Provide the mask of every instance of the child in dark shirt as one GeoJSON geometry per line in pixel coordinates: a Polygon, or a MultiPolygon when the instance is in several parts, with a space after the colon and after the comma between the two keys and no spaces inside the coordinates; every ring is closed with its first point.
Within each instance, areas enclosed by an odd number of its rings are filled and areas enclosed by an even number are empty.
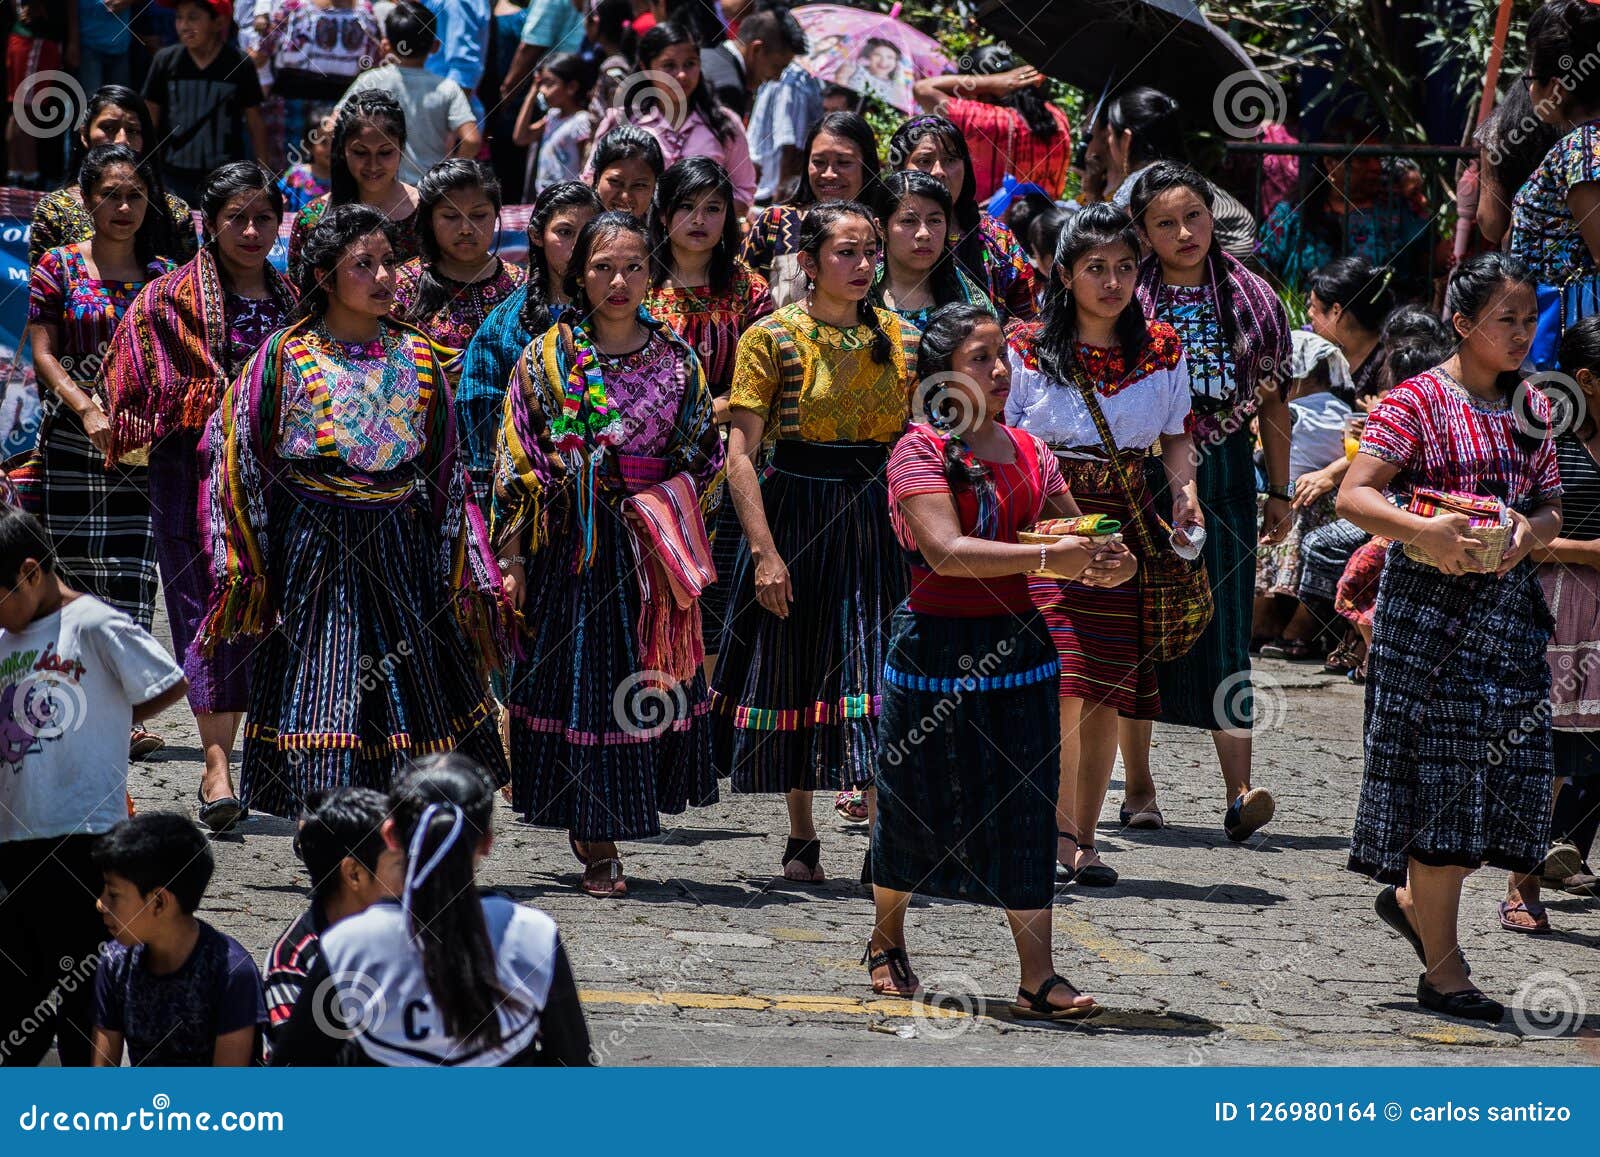
{"type": "Polygon", "coordinates": [[[311,876],[312,895],[309,907],[276,942],[268,959],[265,977],[271,1036],[289,1018],[307,977],[321,957],[320,937],[327,928],[345,918],[364,911],[378,900],[398,898],[403,887],[405,864],[403,853],[386,845],[381,828],[389,814],[387,797],[371,788],[343,787],[325,795],[317,794],[308,799],[305,814],[295,837],[295,849],[311,876]]]}
{"type": "Polygon", "coordinates": [[[195,916],[215,865],[206,839],[190,820],[174,813],[141,813],[117,825],[103,839],[93,855],[105,878],[98,908],[115,943],[105,945],[96,985],[95,1066],[120,1066],[125,1046],[134,1066],[245,1066],[262,1060],[262,1032],[268,1020],[258,971],[244,947],[195,916]]]}

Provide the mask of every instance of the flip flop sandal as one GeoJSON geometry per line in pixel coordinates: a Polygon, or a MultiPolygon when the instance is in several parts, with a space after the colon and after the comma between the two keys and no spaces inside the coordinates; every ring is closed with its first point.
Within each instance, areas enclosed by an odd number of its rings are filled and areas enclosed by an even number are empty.
{"type": "Polygon", "coordinates": [[[136,761],[142,760],[164,748],[165,744],[162,738],[140,726],[135,725],[130,732],[129,758],[136,761]]]}
{"type": "Polygon", "coordinates": [[[908,997],[914,996],[921,988],[919,981],[911,969],[905,949],[897,946],[873,953],[870,938],[861,962],[868,967],[869,975],[875,970],[885,967],[889,968],[889,978],[886,982],[871,978],[871,985],[875,994],[908,997]]]}
{"type": "Polygon", "coordinates": [[[816,883],[824,882],[825,877],[820,867],[820,840],[816,838],[805,840],[789,837],[781,862],[783,877],[793,882],[816,883]],[[789,866],[797,862],[808,873],[804,878],[789,874],[789,866]]]}
{"type": "Polygon", "coordinates": [[[1544,877],[1554,880],[1563,880],[1568,877],[1582,873],[1585,869],[1582,856],[1574,844],[1559,841],[1550,847],[1540,872],[1544,877]]]}
{"type": "Polygon", "coordinates": [[[201,823],[214,833],[219,834],[229,831],[245,818],[248,813],[239,800],[232,796],[227,796],[208,802],[204,797],[202,788],[197,788],[197,798],[199,805],[197,814],[201,823]]]}
{"type": "Polygon", "coordinates": [[[1500,926],[1506,930],[1524,934],[1539,935],[1551,932],[1547,911],[1543,904],[1537,902],[1529,903],[1520,900],[1515,902],[1501,901],[1498,906],[1500,926]],[[1535,921],[1532,925],[1519,924],[1510,919],[1511,913],[1524,912],[1535,921]]]}
{"type": "Polygon", "coordinates": [[[1121,808],[1119,814],[1122,827],[1138,830],[1159,830],[1165,827],[1164,817],[1157,806],[1153,804],[1137,811],[1131,811],[1125,807],[1121,808]]]}
{"type": "Polygon", "coordinates": [[[569,845],[575,857],[585,868],[589,867],[590,862],[580,849],[579,841],[577,841],[574,834],[570,832],[568,833],[569,845]]]}
{"type": "Polygon", "coordinates": [[[1053,988],[1062,985],[1075,988],[1063,977],[1056,973],[1046,980],[1035,994],[1019,987],[1018,1000],[1008,1007],[1016,1019],[1058,1021],[1082,1019],[1099,1012],[1101,1006],[1092,1002],[1088,1005],[1061,1007],[1050,1005],[1048,995],[1053,988]]]}
{"type": "MultiPolygon", "coordinates": [[[[1398,901],[1397,886],[1391,885],[1381,891],[1375,899],[1374,908],[1380,919],[1412,946],[1420,962],[1427,968],[1425,951],[1421,938],[1411,925],[1398,901]]],[[[1458,947],[1457,951],[1465,973],[1470,975],[1471,969],[1464,953],[1458,947]]]]}
{"type": "Polygon", "coordinates": [[[580,882],[583,891],[591,896],[604,899],[615,898],[625,898],[627,894],[627,886],[620,857],[609,857],[588,864],[580,882]],[[594,877],[593,873],[602,868],[606,869],[607,874],[604,884],[594,877]]]}

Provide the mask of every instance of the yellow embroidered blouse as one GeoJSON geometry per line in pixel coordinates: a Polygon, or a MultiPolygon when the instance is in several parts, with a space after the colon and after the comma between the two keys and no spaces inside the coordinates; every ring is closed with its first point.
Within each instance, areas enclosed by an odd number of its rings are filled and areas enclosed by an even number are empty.
{"type": "Polygon", "coordinates": [[[872,358],[873,330],[864,324],[844,329],[813,320],[801,303],[790,303],[748,328],[738,344],[729,406],[758,414],[767,425],[768,437],[819,442],[892,442],[903,432],[908,418],[910,392],[916,378],[916,350],[921,332],[889,310],[876,309],[881,328],[891,339],[890,361],[881,365],[872,358]]]}

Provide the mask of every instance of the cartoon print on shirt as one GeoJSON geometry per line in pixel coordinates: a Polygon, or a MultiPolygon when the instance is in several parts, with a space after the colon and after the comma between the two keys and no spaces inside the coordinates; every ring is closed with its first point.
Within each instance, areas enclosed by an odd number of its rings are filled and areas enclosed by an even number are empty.
{"type": "Polygon", "coordinates": [[[77,727],[86,716],[86,697],[79,683],[85,669],[81,661],[61,657],[52,644],[41,651],[17,651],[0,666],[0,765],[20,774],[25,757],[77,727]]]}

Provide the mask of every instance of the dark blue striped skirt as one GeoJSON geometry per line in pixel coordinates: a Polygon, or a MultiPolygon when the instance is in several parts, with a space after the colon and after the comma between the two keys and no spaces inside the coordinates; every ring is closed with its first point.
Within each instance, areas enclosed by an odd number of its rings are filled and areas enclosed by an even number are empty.
{"type": "Polygon", "coordinates": [[[884,679],[877,777],[877,813],[871,847],[873,882],[889,889],[1019,910],[1049,908],[1054,898],[1055,812],[1059,779],[1058,661],[1045,620],[1037,613],[966,619],[920,614],[903,605],[895,614],[884,679]]]}
{"type": "Polygon", "coordinates": [[[572,574],[573,539],[563,534],[532,557],[528,569],[528,591],[523,608],[526,656],[512,667],[506,701],[510,713],[513,806],[532,823],[563,828],[585,842],[638,839],[660,834],[659,816],[716,803],[719,794],[712,759],[708,698],[702,674],[675,686],[642,671],[636,634],[640,603],[634,547],[620,512],[612,507],[595,512],[595,557],[581,574],[572,574]]]}
{"type": "Polygon", "coordinates": [[[282,621],[255,647],[239,786],[241,801],[254,810],[296,818],[308,793],[352,784],[388,791],[395,774],[408,758],[452,749],[478,762],[501,785],[508,780],[504,753],[479,666],[456,619],[443,576],[437,572],[438,536],[420,494],[395,508],[346,507],[279,493],[271,505],[271,578],[282,621]]]}

